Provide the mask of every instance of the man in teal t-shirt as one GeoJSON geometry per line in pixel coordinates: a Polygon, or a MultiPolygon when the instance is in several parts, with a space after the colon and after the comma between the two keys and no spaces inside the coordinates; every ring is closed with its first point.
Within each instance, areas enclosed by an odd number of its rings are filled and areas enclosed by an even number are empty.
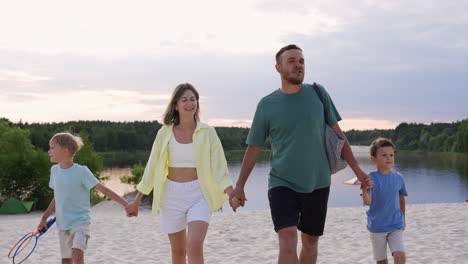
{"type": "MultiPolygon", "coordinates": [[[[263,146],[267,137],[271,135],[271,156],[270,160],[271,168],[269,180],[269,189],[280,186],[284,186],[301,193],[308,193],[330,186],[330,169],[328,165],[324,142],[324,108],[312,85],[303,84],[299,92],[287,94],[278,89],[266,96],[259,102],[247,141],[247,145],[263,146]]],[[[327,123],[335,125],[341,118],[328,94],[323,87],[318,86],[325,99],[328,115],[327,123]]]]}
{"type": "MultiPolygon", "coordinates": [[[[279,238],[279,263],[315,263],[317,259],[318,238],[323,234],[326,216],[331,174],[324,145],[324,126],[325,122],[345,137],[338,124],[341,118],[326,90],[321,85],[319,88],[324,98],[323,105],[312,85],[303,83],[305,65],[302,51],[297,45],[289,45],[282,48],[276,55],[276,69],[281,76],[282,87],[267,95],[259,102],[247,140],[248,145],[236,187],[230,197],[231,206],[236,209],[235,202],[239,202],[243,206],[246,200],[244,189],[245,184],[253,168],[267,137],[271,137],[271,155],[270,162],[271,166],[268,195],[273,223],[279,238]],[[302,248],[299,259],[296,251],[297,245],[297,230],[301,231],[302,248]],[[324,107],[328,110],[327,120],[324,120],[324,107]]],[[[346,140],[342,155],[366,189],[373,185],[369,176],[361,170],[352,153],[349,144],[346,140]]]]}

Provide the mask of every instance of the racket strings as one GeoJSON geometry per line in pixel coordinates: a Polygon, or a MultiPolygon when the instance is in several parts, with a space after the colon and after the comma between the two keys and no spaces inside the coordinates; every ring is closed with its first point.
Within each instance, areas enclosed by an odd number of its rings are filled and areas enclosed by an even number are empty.
{"type": "Polygon", "coordinates": [[[44,234],[55,222],[56,218],[55,217],[47,222],[47,228],[42,228],[33,232],[29,232],[16,242],[8,254],[8,258],[12,260],[13,264],[20,264],[24,262],[34,251],[37,245],[37,242],[40,236],[44,234]],[[16,257],[24,259],[16,263],[16,257]],[[19,256],[23,251],[28,252],[28,254],[24,253],[20,256],[19,256]],[[34,243],[30,244],[33,239],[34,243]],[[25,254],[26,256],[23,258],[25,254]]]}
{"type": "Polygon", "coordinates": [[[13,246],[8,255],[8,258],[13,259],[13,263],[18,264],[22,263],[23,262],[31,255],[35,248],[37,244],[37,239],[36,232],[32,232],[28,233],[24,236],[13,246]],[[21,261],[17,262],[15,258],[21,258],[25,255],[26,255],[21,261]],[[24,250],[26,252],[22,254],[21,254],[24,250]],[[34,243],[31,244],[31,243],[34,239],[34,243]]]}

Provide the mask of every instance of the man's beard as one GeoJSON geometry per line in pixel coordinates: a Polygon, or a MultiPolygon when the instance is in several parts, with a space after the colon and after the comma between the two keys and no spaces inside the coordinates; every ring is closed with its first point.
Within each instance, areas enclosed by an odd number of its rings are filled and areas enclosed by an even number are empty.
{"type": "Polygon", "coordinates": [[[285,78],[284,79],[290,83],[290,84],[295,85],[299,85],[303,83],[304,77],[305,76],[297,77],[292,77],[287,75],[283,77],[285,78]]]}

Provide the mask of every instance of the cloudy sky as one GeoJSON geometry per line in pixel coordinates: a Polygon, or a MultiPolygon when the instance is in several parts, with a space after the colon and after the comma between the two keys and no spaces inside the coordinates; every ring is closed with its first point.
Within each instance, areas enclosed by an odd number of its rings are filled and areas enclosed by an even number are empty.
{"type": "Polygon", "coordinates": [[[111,120],[116,121],[161,120],[162,112],[174,87],[181,82],[190,82],[197,87],[202,96],[201,107],[203,120],[213,125],[249,126],[257,103],[264,96],[280,86],[280,79],[274,68],[274,55],[280,47],[293,42],[303,48],[306,61],[306,82],[317,82],[323,84],[331,95],[344,120],[340,123],[344,129],[394,128],[399,122],[449,122],[468,118],[468,0],[443,1],[435,0],[413,1],[337,1],[333,0],[313,1],[262,0],[212,1],[104,1],[54,1],[43,0],[39,1],[10,1],[3,3],[0,12],[0,117],[5,117],[15,122],[53,122],[73,120],[111,120]]]}

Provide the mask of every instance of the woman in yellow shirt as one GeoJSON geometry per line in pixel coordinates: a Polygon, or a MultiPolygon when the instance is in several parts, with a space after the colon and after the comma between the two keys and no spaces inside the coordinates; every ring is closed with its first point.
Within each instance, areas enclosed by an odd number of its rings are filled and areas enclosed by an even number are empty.
{"type": "Polygon", "coordinates": [[[190,263],[203,263],[203,245],[212,212],[220,209],[233,190],[222,146],[214,128],[199,121],[199,95],[195,88],[189,83],[183,83],[176,87],[164,114],[164,126],[158,131],[142,180],[137,186],[138,193],[134,201],[127,209],[127,215],[132,216],[137,216],[141,198],[154,190],[154,197],[152,206],[154,215],[159,209],[161,232],[168,234],[171,245],[172,257],[172,263],[186,263],[186,256],[190,263]]]}

